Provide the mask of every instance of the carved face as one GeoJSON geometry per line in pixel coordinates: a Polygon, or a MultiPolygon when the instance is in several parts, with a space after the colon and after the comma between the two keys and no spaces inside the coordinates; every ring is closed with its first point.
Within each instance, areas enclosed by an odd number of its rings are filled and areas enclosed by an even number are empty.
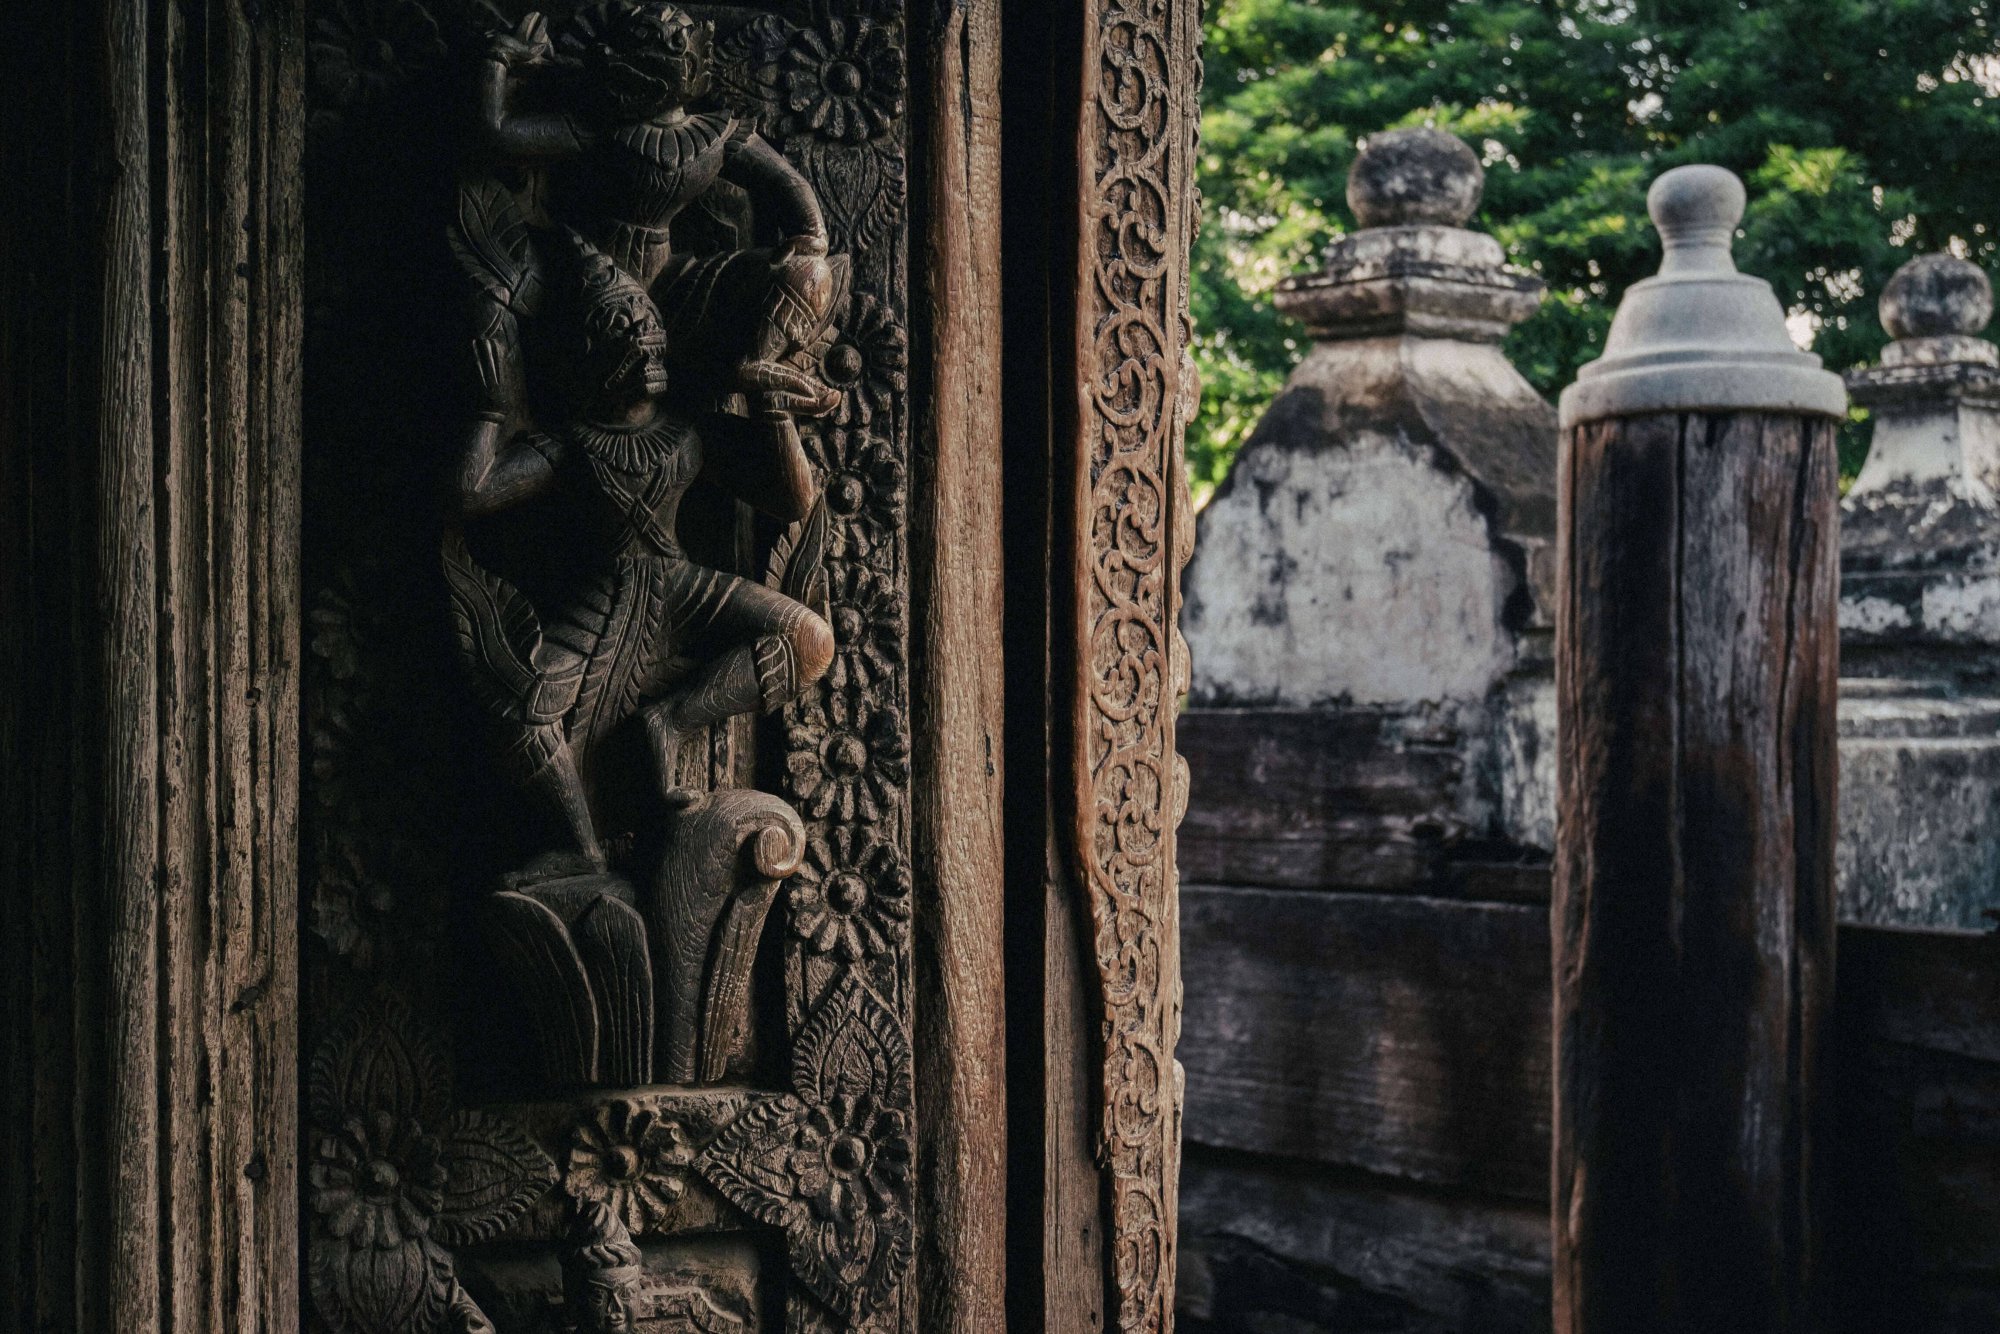
{"type": "Polygon", "coordinates": [[[639,1271],[635,1268],[619,1268],[600,1272],[581,1285],[580,1299],[583,1309],[575,1313],[579,1334],[636,1334],[638,1328],[640,1289],[639,1271]]]}
{"type": "Polygon", "coordinates": [[[668,388],[667,335],[657,308],[642,292],[632,291],[620,297],[606,300],[593,307],[586,322],[586,338],[584,350],[586,383],[613,400],[630,400],[658,395],[668,388]]]}
{"type": "Polygon", "coordinates": [[[665,0],[629,0],[612,8],[598,50],[603,88],[619,116],[645,120],[678,108],[703,95],[711,84],[710,56],[714,25],[695,22],[685,11],[665,0]]]}

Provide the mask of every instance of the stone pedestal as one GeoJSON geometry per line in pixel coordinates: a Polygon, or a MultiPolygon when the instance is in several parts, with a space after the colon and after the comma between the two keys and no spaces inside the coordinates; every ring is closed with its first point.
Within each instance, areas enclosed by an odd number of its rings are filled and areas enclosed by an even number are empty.
{"type": "Polygon", "coordinates": [[[1552,846],[1553,705],[1548,665],[1554,523],[1554,414],[1502,354],[1500,340],[1539,304],[1541,281],[1507,266],[1498,241],[1464,227],[1478,201],[1483,172],[1469,149],[1449,135],[1418,129],[1377,135],[1357,162],[1348,195],[1362,229],[1333,243],[1320,273],[1283,284],[1277,304],[1306,324],[1316,343],[1253,434],[1200,521],[1183,625],[1194,656],[1191,702],[1200,708],[1299,709],[1366,714],[1391,750],[1441,747],[1456,756],[1458,778],[1446,803],[1422,817],[1440,844],[1552,846]]]}
{"type": "Polygon", "coordinates": [[[1946,254],[1913,260],[1895,275],[1881,297],[1882,323],[1894,337],[1878,366],[1848,376],[1854,401],[1871,409],[1875,429],[1867,462],[1843,505],[1841,623],[1842,654],[1839,882],[1842,917],[1876,924],[1977,929],[1991,926],[1987,911],[2000,906],[2000,495],[2000,348],[1976,336],[1993,313],[1990,285],[1978,267],[1946,254]]]}
{"type": "Polygon", "coordinates": [[[1498,241],[1467,228],[1483,184],[1478,159],[1451,135],[1412,129],[1371,136],[1350,177],[1349,200],[1361,228],[1331,246],[1321,271],[1283,284],[1276,298],[1315,341],[1201,517],[1182,623],[1195,673],[1178,736],[1192,779],[1179,853],[1186,898],[1187,1189],[1182,1196],[1183,1329],[1548,1329],[1546,1265],[1529,1202],[1546,1188],[1545,1135],[1496,1109],[1547,1105],[1547,995],[1511,1005],[1493,982],[1508,939],[1546,942],[1547,850],[1553,846],[1555,414],[1505,358],[1501,341],[1540,301],[1541,282],[1507,265],[1498,241]],[[1459,1039],[1485,1052],[1477,1071],[1450,1058],[1459,1039]],[[1512,1144],[1527,1170],[1493,1172],[1512,1144]]]}

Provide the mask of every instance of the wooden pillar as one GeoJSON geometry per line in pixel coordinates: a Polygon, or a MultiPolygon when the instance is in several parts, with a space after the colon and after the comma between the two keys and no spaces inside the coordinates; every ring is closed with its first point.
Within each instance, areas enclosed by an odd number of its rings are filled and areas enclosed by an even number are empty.
{"type": "Polygon", "coordinates": [[[1840,382],[1787,342],[1778,305],[1765,283],[1736,274],[1727,248],[1745,201],[1740,182],[1716,167],[1686,167],[1661,177],[1648,200],[1667,250],[1661,274],[1628,292],[1601,361],[1587,368],[1562,403],[1559,820],[1553,924],[1556,1070],[1553,1203],[1556,1329],[1563,1334],[1743,1334],[1808,1328],[1814,1232],[1812,1180],[1823,1040],[1832,987],[1837,552],[1834,419],[1845,409],[1840,382]]]}
{"type": "Polygon", "coordinates": [[[0,246],[0,680],[0,1042],[0,1326],[94,1333],[297,1328],[296,889],[299,155],[303,122],[301,11],[292,1],[89,0],[20,10],[6,46],[0,144],[10,196],[0,246]]]}

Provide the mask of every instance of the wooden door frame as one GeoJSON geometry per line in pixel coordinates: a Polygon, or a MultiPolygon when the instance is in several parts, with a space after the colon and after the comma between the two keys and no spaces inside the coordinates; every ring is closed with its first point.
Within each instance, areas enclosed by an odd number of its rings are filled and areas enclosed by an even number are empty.
{"type": "MultiPolygon", "coordinates": [[[[300,457],[306,12],[302,0],[87,0],[37,9],[7,54],[0,145],[23,202],[6,216],[0,275],[0,611],[9,626],[0,740],[21,775],[0,800],[9,893],[0,899],[0,957],[10,1069],[0,1181],[8,1315],[82,1329],[298,1327],[300,1263],[298,872],[300,457]]],[[[1172,754],[1172,709],[1186,672],[1173,627],[1188,507],[1179,480],[1199,5],[1192,0],[1088,0],[1080,7],[957,0],[908,6],[912,141],[912,682],[929,707],[913,724],[913,860],[917,872],[918,1252],[912,1309],[922,1330],[1042,1329],[1165,1329],[1171,1325],[1179,999],[1170,835],[1185,789],[1172,754]],[[1106,681],[1082,654],[1105,614],[1064,591],[1131,558],[1093,527],[1091,440],[1103,440],[1130,370],[1144,378],[1145,515],[1129,534],[1149,548],[1143,785],[1103,786],[1106,681]],[[1105,224],[1149,244],[1143,356],[1098,346],[1123,257],[1101,246],[1105,224]],[[1161,849],[1137,900],[1097,848],[1102,821],[1140,821],[1161,849]],[[1154,1072],[1136,1100],[1120,1103],[1120,1068],[1137,1053],[1154,1072]],[[1138,950],[1154,1005],[1114,985],[1138,950]],[[1144,98],[1143,124],[1116,125],[1127,94],[1144,98]],[[1119,909],[1145,923],[1121,939],[1119,909]]]]}

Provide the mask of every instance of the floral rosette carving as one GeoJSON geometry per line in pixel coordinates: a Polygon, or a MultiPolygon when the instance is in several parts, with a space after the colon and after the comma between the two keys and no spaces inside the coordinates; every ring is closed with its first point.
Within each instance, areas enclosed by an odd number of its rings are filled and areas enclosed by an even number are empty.
{"type": "Polygon", "coordinates": [[[367,109],[439,64],[446,55],[446,46],[435,18],[419,0],[322,0],[314,6],[307,45],[315,128],[336,128],[345,116],[367,109]]]}
{"type": "Polygon", "coordinates": [[[307,1076],[311,1142],[307,1173],[308,1283],[314,1313],[323,1327],[338,1334],[430,1334],[434,1331],[492,1329],[459,1283],[448,1247],[487,1240],[519,1220],[555,1181],[555,1166],[520,1126],[473,1110],[451,1110],[449,1068],[431,1037],[416,1027],[405,1005],[385,991],[348,1019],[315,1054],[307,1076]]]}
{"type": "Polygon", "coordinates": [[[866,16],[828,14],[816,25],[798,28],[780,59],[779,86],[792,131],[843,144],[860,144],[890,135],[903,111],[903,50],[897,31],[866,16]]]}
{"type": "Polygon", "coordinates": [[[873,297],[864,295],[856,298],[852,315],[823,358],[822,377],[842,395],[833,419],[840,425],[867,427],[877,415],[889,413],[897,399],[907,388],[908,338],[887,307],[873,297]]]}
{"type": "Polygon", "coordinates": [[[802,815],[809,820],[831,818],[845,824],[850,822],[875,823],[900,806],[908,773],[908,738],[900,711],[882,701],[879,695],[852,690],[828,693],[799,712],[799,721],[791,730],[787,768],[793,794],[802,815]]]}
{"type": "Polygon", "coordinates": [[[633,1235],[643,1235],[666,1222],[672,1205],[686,1194],[690,1168],[697,1149],[681,1121],[619,1099],[597,1107],[574,1128],[562,1187],[575,1201],[605,1205],[633,1235]]]}
{"type": "Polygon", "coordinates": [[[904,110],[905,57],[900,18],[842,11],[870,6],[835,7],[822,2],[812,22],[794,30],[778,62],[774,87],[783,113],[786,148],[823,187],[822,203],[836,247],[856,253],[873,248],[902,216],[906,174],[898,133],[904,110]]]}
{"type": "Polygon", "coordinates": [[[884,954],[908,937],[912,890],[911,873],[900,851],[873,826],[837,826],[809,835],[803,868],[791,881],[791,930],[813,951],[852,963],[884,954]]]}
{"type": "Polygon", "coordinates": [[[821,1006],[794,1039],[793,1092],[755,1104],[727,1126],[696,1162],[697,1170],[737,1208],[784,1233],[794,1270],[815,1297],[850,1324],[862,1323],[891,1296],[913,1253],[907,1203],[912,1152],[910,1050],[896,1017],[851,973],[821,1006]]]}
{"type": "Polygon", "coordinates": [[[829,551],[836,561],[859,561],[882,567],[894,559],[894,541],[903,511],[904,464],[889,441],[862,430],[830,426],[812,438],[813,450],[821,471],[823,493],[832,523],[829,538],[829,551]]]}
{"type": "Polygon", "coordinates": [[[825,680],[831,691],[868,690],[892,684],[904,663],[902,601],[895,583],[881,571],[859,564],[839,566],[830,572],[828,584],[828,613],[836,644],[836,656],[825,680]]]}

